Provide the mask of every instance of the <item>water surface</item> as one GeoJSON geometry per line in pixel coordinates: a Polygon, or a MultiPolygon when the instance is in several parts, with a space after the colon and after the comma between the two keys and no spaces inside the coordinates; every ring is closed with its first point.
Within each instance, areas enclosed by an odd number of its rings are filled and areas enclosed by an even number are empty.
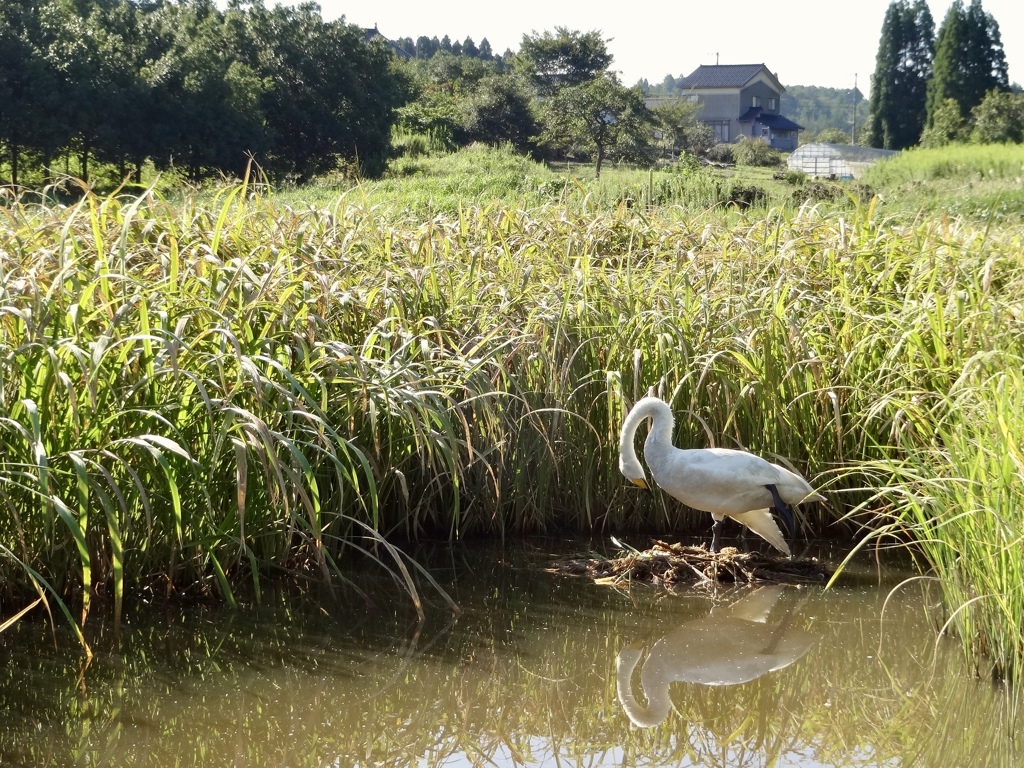
{"type": "Polygon", "coordinates": [[[372,607],[351,599],[315,612],[299,612],[293,599],[278,595],[257,612],[241,613],[195,606],[148,609],[127,621],[118,647],[109,627],[90,619],[95,659],[87,666],[68,637],[60,636],[57,650],[48,626],[27,620],[0,636],[0,753],[3,765],[218,766],[922,766],[1016,766],[1019,721],[1013,718],[1007,690],[973,677],[954,642],[935,638],[937,594],[921,579],[891,591],[909,572],[868,562],[850,573],[836,590],[784,588],[698,590],[671,595],[640,587],[622,591],[542,571],[568,545],[465,547],[434,553],[432,568],[463,609],[457,619],[437,600],[421,625],[400,592],[385,578],[364,581],[372,607]]]}

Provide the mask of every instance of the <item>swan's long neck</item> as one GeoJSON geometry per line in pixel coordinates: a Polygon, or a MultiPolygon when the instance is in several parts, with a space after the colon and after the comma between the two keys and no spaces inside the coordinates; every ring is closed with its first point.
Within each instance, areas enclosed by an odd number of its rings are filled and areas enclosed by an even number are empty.
{"type": "Polygon", "coordinates": [[[660,444],[671,444],[674,422],[674,418],[670,407],[663,401],[655,397],[645,397],[638,401],[631,410],[624,421],[620,437],[620,456],[633,463],[637,463],[638,459],[634,447],[634,437],[639,426],[645,419],[652,418],[652,425],[646,441],[645,445],[660,444]]]}
{"type": "Polygon", "coordinates": [[[649,681],[645,679],[646,666],[641,672],[641,683],[644,695],[647,699],[647,706],[642,705],[633,694],[632,685],[632,678],[635,667],[641,655],[641,649],[628,646],[620,651],[617,659],[616,682],[619,701],[631,722],[640,727],[653,727],[661,723],[668,715],[671,705],[667,684],[661,681],[648,687],[649,681]]]}

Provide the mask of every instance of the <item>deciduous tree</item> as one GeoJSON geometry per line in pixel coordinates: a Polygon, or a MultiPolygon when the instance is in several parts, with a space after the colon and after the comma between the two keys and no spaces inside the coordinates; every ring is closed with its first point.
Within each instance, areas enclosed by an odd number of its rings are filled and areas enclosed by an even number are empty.
{"type": "Polygon", "coordinates": [[[663,143],[676,152],[686,152],[702,157],[715,142],[713,129],[696,119],[701,107],[698,103],[679,98],[670,100],[654,108],[653,112],[659,124],[663,137],[663,143]]]}
{"type": "Polygon", "coordinates": [[[931,122],[923,131],[921,141],[921,147],[932,148],[944,146],[951,143],[964,141],[968,138],[969,127],[967,122],[961,113],[959,104],[951,98],[946,100],[933,112],[931,122]]]}
{"type": "Polygon", "coordinates": [[[212,4],[204,1],[179,5],[166,4],[154,11],[149,21],[149,31],[162,41],[160,55],[144,70],[152,91],[154,126],[154,161],[158,168],[179,168],[193,181],[218,171],[239,175],[243,172],[251,156],[260,156],[267,148],[260,94],[263,85],[246,62],[239,59],[236,51],[232,51],[223,18],[212,4]]]}
{"type": "Polygon", "coordinates": [[[382,171],[390,148],[390,128],[397,118],[396,108],[405,102],[409,94],[407,78],[395,64],[393,54],[381,40],[364,43],[362,29],[340,21],[323,21],[318,6],[310,3],[294,7],[277,5],[271,10],[259,3],[245,10],[246,30],[242,62],[246,63],[264,85],[260,101],[270,140],[270,148],[264,156],[265,166],[276,175],[304,179],[335,168],[341,160],[359,166],[362,172],[374,174],[382,171]]]}
{"type": "Polygon", "coordinates": [[[602,72],[592,79],[577,85],[562,88],[545,103],[545,128],[542,137],[551,144],[564,150],[582,152],[593,159],[595,166],[595,176],[599,177],[604,161],[609,158],[636,160],[647,160],[653,130],[657,124],[656,116],[646,106],[639,87],[625,88],[614,73],[602,72]]]}
{"type": "Polygon", "coordinates": [[[613,59],[607,48],[607,42],[597,30],[584,33],[557,26],[555,32],[546,31],[523,36],[515,66],[528,77],[543,95],[550,95],[562,88],[577,86],[593,80],[608,68],[613,59]]]}
{"type": "Polygon", "coordinates": [[[973,120],[973,127],[971,138],[972,143],[1013,143],[1018,144],[1024,142],[1024,94],[994,90],[989,92],[979,105],[972,110],[973,120]]]}
{"type": "Polygon", "coordinates": [[[45,56],[39,15],[34,5],[23,0],[6,0],[0,4],[0,142],[10,167],[12,183],[18,185],[21,180],[23,154],[27,151],[40,152],[44,146],[61,145],[68,137],[60,112],[59,79],[45,56]]]}
{"type": "Polygon", "coordinates": [[[78,154],[78,173],[87,176],[93,157],[116,165],[123,179],[130,162],[137,171],[148,156],[161,168],[182,168],[193,179],[221,172],[241,174],[252,155],[273,175],[306,178],[345,162],[370,172],[381,171],[388,154],[396,107],[408,97],[407,81],[389,48],[380,41],[364,42],[364,30],[340,21],[324,22],[316,4],[268,10],[261,0],[233,0],[224,12],[211,0],[183,0],[179,2],[116,0],[0,0],[0,145],[14,181],[20,181],[24,161],[45,169],[58,154],[78,154]]]}
{"type": "Polygon", "coordinates": [[[827,128],[818,133],[813,140],[821,143],[844,144],[850,144],[851,135],[839,128],[827,128]]]}
{"type": "Polygon", "coordinates": [[[516,75],[492,75],[480,81],[477,88],[464,102],[462,129],[468,141],[478,141],[493,145],[509,143],[519,152],[531,152],[535,147],[540,129],[528,88],[516,75]]]}

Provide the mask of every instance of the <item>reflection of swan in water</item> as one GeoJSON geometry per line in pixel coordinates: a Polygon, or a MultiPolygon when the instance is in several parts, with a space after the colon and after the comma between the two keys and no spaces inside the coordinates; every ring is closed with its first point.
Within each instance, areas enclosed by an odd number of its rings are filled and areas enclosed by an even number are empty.
{"type": "Polygon", "coordinates": [[[641,691],[648,701],[645,707],[633,696],[632,675],[643,652],[644,642],[634,642],[620,651],[617,660],[617,689],[620,702],[632,722],[640,727],[652,727],[664,720],[670,709],[669,686],[672,681],[714,686],[744,683],[788,666],[806,654],[815,639],[813,635],[793,625],[796,606],[790,608],[780,620],[768,624],[768,615],[782,593],[783,586],[760,587],[749,595],[707,617],[689,621],[663,636],[651,648],[640,673],[641,691]]]}

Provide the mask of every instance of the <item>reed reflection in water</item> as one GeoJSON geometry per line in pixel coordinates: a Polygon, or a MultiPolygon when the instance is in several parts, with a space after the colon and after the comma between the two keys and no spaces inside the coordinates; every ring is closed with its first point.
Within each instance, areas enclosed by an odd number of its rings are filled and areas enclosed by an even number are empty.
{"type": "Polygon", "coordinates": [[[130,617],[118,649],[107,627],[89,639],[98,656],[85,670],[70,637],[55,652],[47,626],[27,621],[0,637],[0,764],[31,766],[418,766],[747,766],[913,766],[917,768],[1011,768],[1020,764],[1014,743],[1020,725],[1009,692],[972,679],[955,642],[937,641],[926,581],[897,590],[881,615],[887,594],[903,574],[887,575],[879,588],[873,571],[859,580],[853,571],[839,590],[795,589],[666,595],[647,588],[620,592],[542,571],[558,552],[513,550],[458,551],[431,569],[464,609],[453,625],[445,605],[435,605],[422,626],[400,601],[386,602],[387,585],[361,584],[379,602],[370,612],[354,607],[299,614],[287,600],[254,616],[226,611],[187,609],[152,622],[130,617]],[[622,660],[637,638],[650,638],[646,660],[637,655],[633,697],[654,701],[655,677],[668,681],[679,672],[681,636],[710,622],[714,634],[756,623],[767,660],[749,667],[776,670],[733,685],[664,684],[669,706],[659,723],[637,728],[620,701],[622,660]]]}

